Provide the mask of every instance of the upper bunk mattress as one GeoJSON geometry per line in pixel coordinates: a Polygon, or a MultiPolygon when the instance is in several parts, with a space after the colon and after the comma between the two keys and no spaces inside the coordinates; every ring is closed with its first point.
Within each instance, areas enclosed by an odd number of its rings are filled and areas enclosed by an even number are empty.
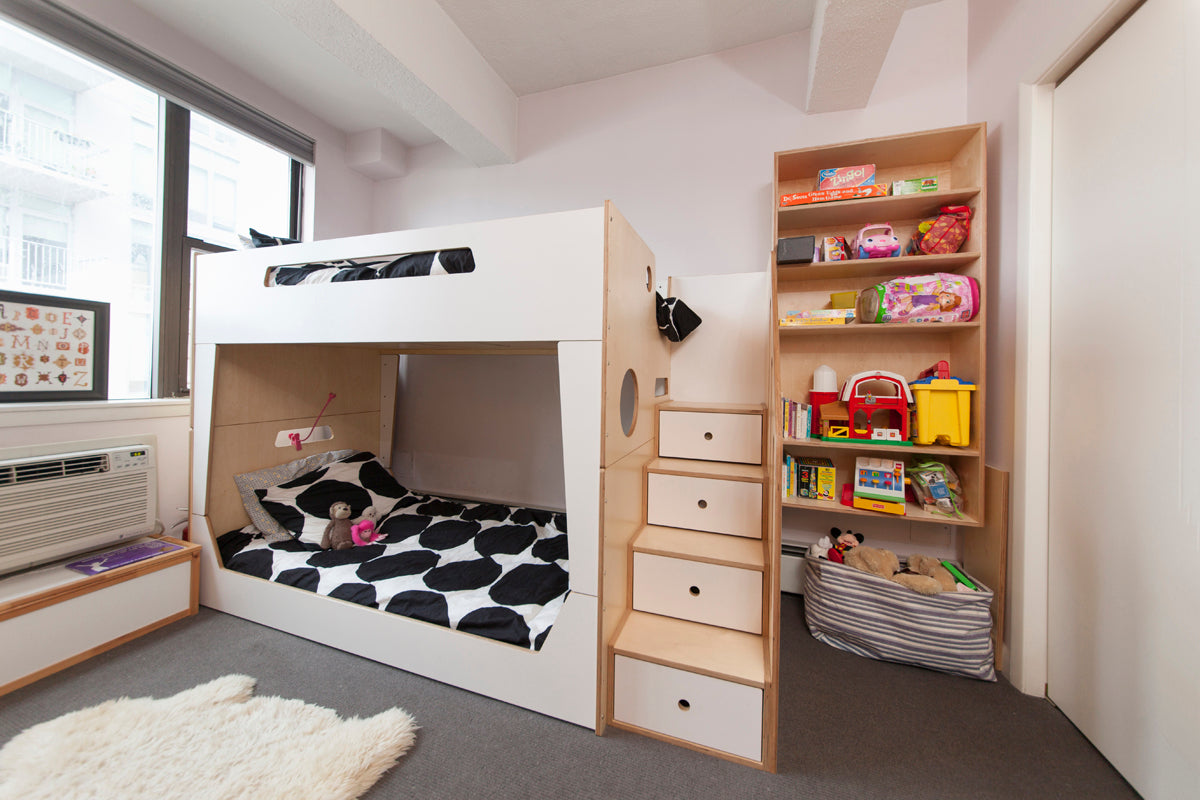
{"type": "Polygon", "coordinates": [[[469,248],[455,248],[439,251],[428,251],[371,259],[352,259],[273,267],[268,271],[266,286],[290,286],[323,283],[412,277],[445,274],[458,274],[474,272],[475,266],[473,255],[469,248]]]}
{"type": "MultiPolygon", "coordinates": [[[[217,542],[224,565],[230,570],[538,651],[542,646],[569,591],[568,554],[565,513],[474,502],[414,493],[400,487],[400,496],[378,523],[380,538],[369,544],[332,551],[300,538],[269,542],[252,526],[221,535],[217,542]]],[[[312,482],[311,474],[291,482],[296,490],[312,482]]]]}

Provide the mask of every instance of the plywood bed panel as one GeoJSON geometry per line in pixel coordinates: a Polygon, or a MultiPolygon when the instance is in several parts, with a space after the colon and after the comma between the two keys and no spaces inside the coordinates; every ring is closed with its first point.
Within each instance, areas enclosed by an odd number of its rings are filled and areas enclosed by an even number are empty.
{"type": "Polygon", "coordinates": [[[604,465],[609,466],[654,439],[655,379],[669,375],[670,353],[668,341],[658,332],[654,304],[656,279],[654,254],[612,204],[607,206],[606,260],[607,264],[604,351],[605,366],[603,427],[604,443],[604,465]],[[625,374],[630,368],[636,376],[637,396],[633,430],[627,436],[621,426],[621,392],[625,374]]]}
{"type": "Polygon", "coordinates": [[[657,457],[656,448],[653,440],[603,470],[602,477],[604,500],[602,555],[603,561],[601,626],[598,652],[604,659],[599,666],[601,683],[599,731],[612,719],[611,697],[611,660],[607,655],[609,643],[614,640],[632,607],[631,587],[632,561],[631,542],[643,525],[645,502],[645,465],[657,457]]]}
{"type": "Polygon", "coordinates": [[[306,428],[311,424],[311,417],[215,427],[212,435],[211,479],[209,483],[209,517],[219,534],[247,525],[249,521],[232,475],[274,466],[298,458],[332,450],[352,449],[372,451],[378,440],[380,417],[378,412],[365,412],[357,414],[324,416],[321,423],[334,429],[334,438],[311,446],[306,444],[299,453],[290,448],[275,448],[273,443],[279,430],[306,428]]]}
{"type": "Polygon", "coordinates": [[[376,349],[305,345],[223,345],[217,348],[213,386],[205,508],[218,535],[249,523],[232,475],[273,466],[306,455],[347,448],[374,451],[380,444],[381,357],[376,349]],[[311,428],[331,392],[335,394],[319,423],[331,427],[334,439],[303,444],[300,452],[274,445],[280,431],[311,428]]]}
{"type": "Polygon", "coordinates": [[[216,396],[220,399],[214,409],[215,426],[280,419],[307,418],[310,425],[321,410],[330,392],[337,394],[326,411],[326,415],[378,411],[380,406],[380,350],[376,348],[338,346],[237,344],[222,346],[218,365],[216,396]]]}

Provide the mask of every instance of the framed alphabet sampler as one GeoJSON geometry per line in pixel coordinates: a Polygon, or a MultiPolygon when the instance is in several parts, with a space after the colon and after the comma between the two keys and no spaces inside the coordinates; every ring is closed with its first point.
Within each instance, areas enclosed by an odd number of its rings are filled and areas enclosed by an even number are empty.
{"type": "Polygon", "coordinates": [[[6,291],[0,291],[0,402],[33,402],[107,399],[108,387],[109,303],[6,291]]]}

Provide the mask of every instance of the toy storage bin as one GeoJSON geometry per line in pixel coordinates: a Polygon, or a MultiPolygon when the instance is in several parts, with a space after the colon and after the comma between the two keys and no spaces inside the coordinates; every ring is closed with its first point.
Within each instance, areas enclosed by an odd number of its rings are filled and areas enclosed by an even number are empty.
{"type": "Polygon", "coordinates": [[[907,664],[989,681],[996,681],[990,608],[994,593],[969,574],[979,591],[942,593],[926,596],[893,582],[846,565],[808,556],[805,560],[804,610],[807,624],[815,639],[837,648],[869,658],[907,664]]]}

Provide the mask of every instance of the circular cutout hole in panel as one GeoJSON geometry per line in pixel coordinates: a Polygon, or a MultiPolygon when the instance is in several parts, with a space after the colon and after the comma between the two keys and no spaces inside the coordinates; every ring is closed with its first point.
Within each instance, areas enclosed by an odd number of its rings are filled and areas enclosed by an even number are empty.
{"type": "Polygon", "coordinates": [[[678,706],[681,710],[686,711],[690,709],[690,702],[685,699],[680,699],[678,702],[678,706]]]}
{"type": "Polygon", "coordinates": [[[690,594],[694,596],[699,596],[700,592],[700,588],[697,586],[691,586],[689,590],[690,594]]]}
{"type": "Polygon", "coordinates": [[[702,499],[700,500],[699,500],[697,504],[700,509],[706,509],[708,505],[706,500],[702,499]]]}
{"type": "Polygon", "coordinates": [[[710,432],[705,432],[704,437],[705,441],[711,441],[713,438],[713,434],[710,432]]]}
{"type": "Polygon", "coordinates": [[[622,381],[620,397],[620,419],[622,430],[627,437],[631,436],[635,427],[638,407],[638,389],[636,375],[632,369],[627,369],[622,381]]]}

